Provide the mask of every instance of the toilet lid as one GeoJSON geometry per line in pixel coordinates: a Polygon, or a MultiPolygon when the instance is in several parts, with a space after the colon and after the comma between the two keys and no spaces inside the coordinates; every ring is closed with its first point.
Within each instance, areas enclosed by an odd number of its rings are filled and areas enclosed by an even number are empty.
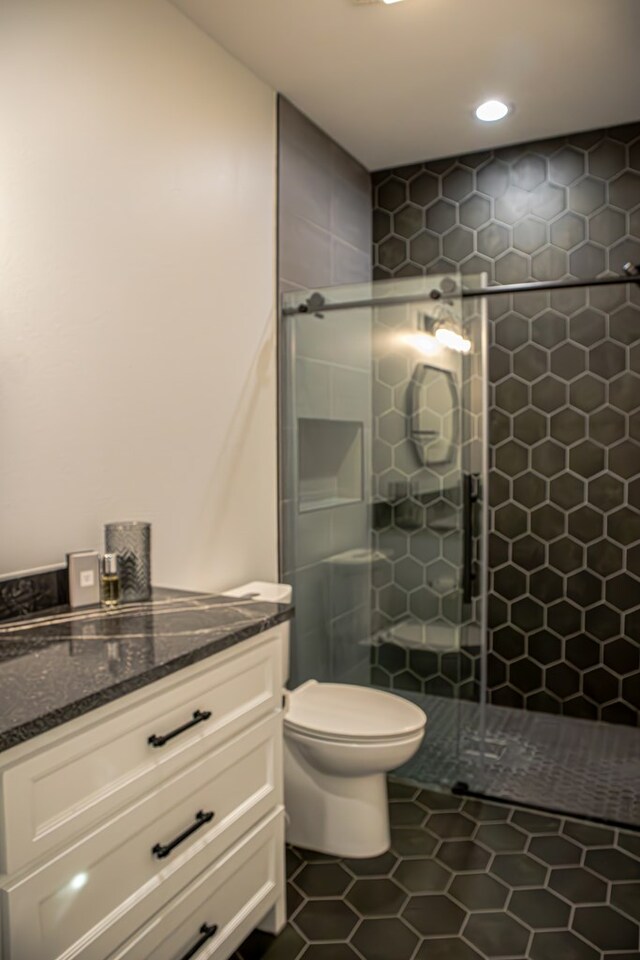
{"type": "Polygon", "coordinates": [[[293,728],[334,738],[356,739],[360,740],[399,737],[413,733],[423,728],[426,722],[426,716],[420,708],[399,696],[371,688],[345,684],[321,683],[312,681],[291,692],[288,712],[285,717],[285,724],[293,728]]]}

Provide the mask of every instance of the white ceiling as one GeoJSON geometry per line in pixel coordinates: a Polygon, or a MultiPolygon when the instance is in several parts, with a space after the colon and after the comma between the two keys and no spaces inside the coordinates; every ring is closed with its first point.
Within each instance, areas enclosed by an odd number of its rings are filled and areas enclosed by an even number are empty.
{"type": "Polygon", "coordinates": [[[375,169],[633,121],[640,119],[640,0],[410,0],[392,5],[356,5],[350,0],[172,0],[187,15],[264,80],[287,97],[366,166],[375,169]],[[474,106],[493,96],[515,104],[514,114],[498,124],[481,124],[473,115],[474,106]]]}

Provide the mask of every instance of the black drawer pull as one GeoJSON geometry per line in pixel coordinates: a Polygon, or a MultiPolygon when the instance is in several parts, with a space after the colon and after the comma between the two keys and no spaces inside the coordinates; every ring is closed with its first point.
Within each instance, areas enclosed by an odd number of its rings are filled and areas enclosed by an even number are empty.
{"type": "Polygon", "coordinates": [[[189,729],[199,723],[208,720],[211,716],[211,711],[206,711],[196,710],[193,714],[193,719],[167,734],[161,735],[152,735],[148,737],[148,743],[155,747],[161,747],[173,738],[189,729]]]}
{"type": "Polygon", "coordinates": [[[151,852],[159,859],[165,858],[181,843],[207,823],[208,823],[214,818],[214,812],[211,811],[205,812],[201,810],[195,815],[195,822],[178,836],[168,844],[155,844],[151,852]]]}
{"type": "Polygon", "coordinates": [[[197,953],[200,949],[210,938],[214,936],[217,931],[217,925],[210,926],[205,923],[201,926],[199,931],[202,935],[199,939],[183,956],[180,960],[191,960],[197,953]]]}

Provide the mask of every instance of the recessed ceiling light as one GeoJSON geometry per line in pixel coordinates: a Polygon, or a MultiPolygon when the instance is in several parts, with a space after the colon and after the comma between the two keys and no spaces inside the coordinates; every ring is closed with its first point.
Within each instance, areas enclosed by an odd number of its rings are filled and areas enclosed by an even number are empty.
{"type": "Polygon", "coordinates": [[[503,101],[493,99],[485,102],[478,106],[475,112],[476,117],[480,120],[486,122],[493,122],[504,118],[509,112],[509,108],[503,101]]]}

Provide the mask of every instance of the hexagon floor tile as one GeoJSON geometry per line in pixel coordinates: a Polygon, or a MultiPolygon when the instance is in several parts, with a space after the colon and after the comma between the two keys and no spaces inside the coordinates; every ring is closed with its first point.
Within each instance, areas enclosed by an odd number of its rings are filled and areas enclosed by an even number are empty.
{"type": "Polygon", "coordinates": [[[232,960],[500,960],[638,960],[640,952],[640,835],[580,820],[426,790],[394,778],[389,783],[391,817],[399,807],[407,824],[396,829],[424,833],[423,848],[434,847],[434,856],[419,857],[392,852],[370,860],[343,860],[288,847],[287,853],[289,923],[277,938],[255,931],[240,947],[232,960]],[[454,843],[483,850],[482,868],[475,852],[468,862],[457,858],[454,870],[438,864],[440,849],[454,843]],[[465,825],[464,838],[452,839],[442,825],[465,825]],[[517,834],[523,842],[502,844],[501,839],[517,834]],[[409,807],[415,808],[415,817],[406,817],[409,807]]]}

